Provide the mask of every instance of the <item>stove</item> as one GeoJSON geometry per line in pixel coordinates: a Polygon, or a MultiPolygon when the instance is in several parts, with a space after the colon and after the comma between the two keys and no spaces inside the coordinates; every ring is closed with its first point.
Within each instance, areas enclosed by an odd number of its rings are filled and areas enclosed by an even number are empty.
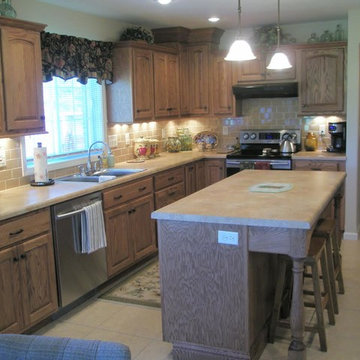
{"type": "Polygon", "coordinates": [[[296,151],[301,150],[301,131],[297,129],[281,130],[250,130],[241,130],[239,139],[240,143],[240,149],[227,155],[226,163],[227,173],[227,177],[244,169],[290,170],[292,169],[291,154],[285,154],[280,152],[280,144],[282,140],[291,140],[295,145],[296,151]]]}

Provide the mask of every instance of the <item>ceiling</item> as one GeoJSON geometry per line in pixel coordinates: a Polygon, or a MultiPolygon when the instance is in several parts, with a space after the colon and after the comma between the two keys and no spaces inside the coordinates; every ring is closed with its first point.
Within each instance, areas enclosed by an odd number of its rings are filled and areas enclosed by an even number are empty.
{"type": "MultiPolygon", "coordinates": [[[[150,28],[180,26],[191,28],[197,28],[215,26],[225,30],[236,28],[237,24],[237,10],[238,2],[234,0],[175,0],[169,5],[161,5],[155,0],[38,0],[42,2],[47,3],[70,9],[119,20],[128,23],[140,25],[150,28]],[[211,16],[217,16],[221,20],[214,25],[206,20],[211,16]]],[[[300,23],[316,21],[345,19],[349,9],[360,7],[359,0],[281,0],[281,24],[300,23]]],[[[277,15],[277,0],[241,0],[242,12],[242,26],[249,27],[276,23],[277,15]]]]}

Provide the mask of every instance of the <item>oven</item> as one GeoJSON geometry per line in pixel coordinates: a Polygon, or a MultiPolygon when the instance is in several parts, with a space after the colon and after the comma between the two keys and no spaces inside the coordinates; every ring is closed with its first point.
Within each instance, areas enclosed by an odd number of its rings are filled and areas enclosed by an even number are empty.
{"type": "Polygon", "coordinates": [[[227,177],[245,169],[279,170],[292,170],[292,165],[291,154],[280,152],[280,142],[284,139],[290,139],[295,145],[296,152],[300,150],[300,145],[301,137],[300,130],[290,129],[292,130],[245,130],[240,132],[240,149],[227,155],[226,162],[226,167],[227,177]]]}

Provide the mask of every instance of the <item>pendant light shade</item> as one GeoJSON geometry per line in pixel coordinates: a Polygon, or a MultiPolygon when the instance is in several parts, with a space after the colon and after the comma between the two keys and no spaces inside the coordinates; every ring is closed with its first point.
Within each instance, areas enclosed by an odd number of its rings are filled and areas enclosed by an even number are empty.
{"type": "Polygon", "coordinates": [[[224,59],[228,61],[237,61],[252,60],[256,58],[252,51],[250,46],[245,40],[241,39],[241,11],[240,0],[238,0],[238,33],[237,37],[233,43],[232,44],[227,55],[224,59]]]}
{"type": "Polygon", "coordinates": [[[272,70],[280,70],[292,68],[292,66],[290,63],[286,54],[280,51],[280,0],[278,0],[278,16],[277,29],[276,27],[277,33],[277,47],[276,51],[272,57],[267,69],[272,70]]]}

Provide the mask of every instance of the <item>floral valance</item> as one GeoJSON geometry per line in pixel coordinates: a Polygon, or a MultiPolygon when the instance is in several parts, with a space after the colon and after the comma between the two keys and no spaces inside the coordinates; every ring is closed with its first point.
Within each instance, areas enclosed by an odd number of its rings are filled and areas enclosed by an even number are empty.
{"type": "Polygon", "coordinates": [[[41,32],[41,39],[43,82],[51,81],[54,76],[59,77],[66,80],[77,76],[79,83],[86,84],[89,78],[96,78],[98,83],[104,81],[108,83],[112,83],[112,51],[114,44],[110,42],[94,41],[83,38],[74,37],[74,36],[61,35],[45,32],[41,32]]]}

